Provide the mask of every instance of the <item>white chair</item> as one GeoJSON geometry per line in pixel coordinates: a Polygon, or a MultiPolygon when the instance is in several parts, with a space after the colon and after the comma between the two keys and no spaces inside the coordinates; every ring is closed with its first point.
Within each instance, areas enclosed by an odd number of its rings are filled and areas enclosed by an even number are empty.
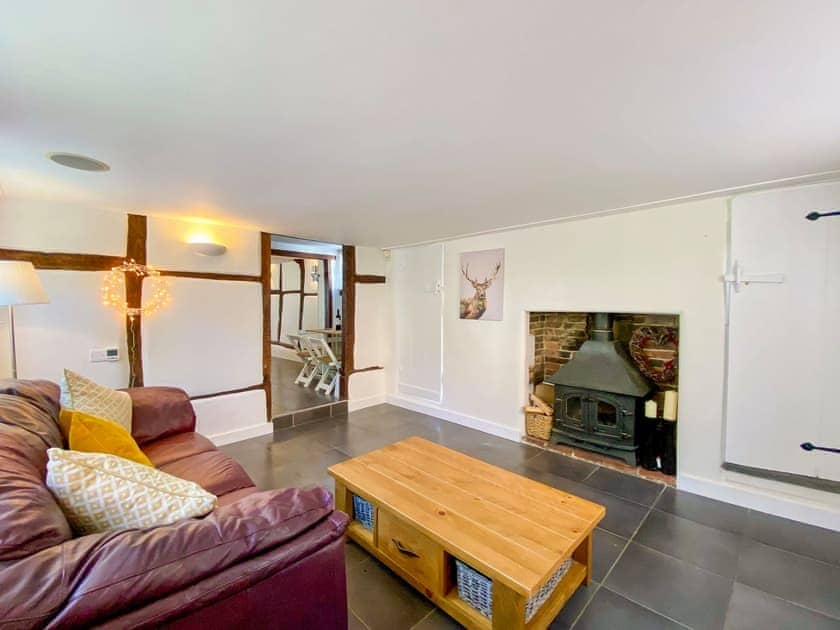
{"type": "Polygon", "coordinates": [[[308,335],[306,338],[312,351],[313,356],[318,362],[317,372],[321,376],[316,387],[316,391],[322,391],[327,395],[332,394],[338,384],[340,369],[340,363],[337,359],[330,346],[322,335],[308,335]]]}
{"type": "Polygon", "coordinates": [[[314,354],[309,339],[304,335],[292,334],[287,335],[295,347],[296,352],[303,362],[303,365],[294,383],[308,387],[319,373],[320,363],[314,354]]]}

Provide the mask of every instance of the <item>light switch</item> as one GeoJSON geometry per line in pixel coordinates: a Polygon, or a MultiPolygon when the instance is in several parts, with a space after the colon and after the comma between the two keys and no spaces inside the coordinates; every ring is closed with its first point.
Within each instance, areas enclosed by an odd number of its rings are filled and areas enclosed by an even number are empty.
{"type": "Polygon", "coordinates": [[[118,347],[107,347],[109,348],[95,349],[90,349],[90,362],[115,362],[120,360],[120,355],[118,347]]]}

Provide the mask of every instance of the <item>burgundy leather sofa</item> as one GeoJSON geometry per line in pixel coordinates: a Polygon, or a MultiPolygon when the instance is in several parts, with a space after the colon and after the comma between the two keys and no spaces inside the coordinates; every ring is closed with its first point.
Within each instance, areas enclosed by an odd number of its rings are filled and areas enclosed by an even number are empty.
{"type": "Polygon", "coordinates": [[[133,400],[133,436],[158,469],[196,482],[219,497],[218,508],[202,519],[188,519],[172,525],[74,537],[66,519],[44,483],[48,448],[65,446],[57,424],[59,387],[50,381],[0,381],[0,628],[202,628],[347,628],[343,535],[347,524],[347,515],[333,510],[332,496],[323,488],[258,491],[241,466],[215,448],[211,442],[195,432],[195,414],[186,393],[178,389],[153,387],[128,390],[133,400]]]}

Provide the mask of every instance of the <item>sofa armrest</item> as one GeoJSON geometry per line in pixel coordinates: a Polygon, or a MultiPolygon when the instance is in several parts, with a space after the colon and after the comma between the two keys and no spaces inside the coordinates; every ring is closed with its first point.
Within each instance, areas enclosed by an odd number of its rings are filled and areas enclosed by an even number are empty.
{"type": "Polygon", "coordinates": [[[331,517],[309,529],[295,540],[294,544],[284,545],[243,561],[209,578],[96,625],[97,630],[189,630],[219,628],[270,628],[274,630],[347,630],[348,621],[344,539],[333,521],[338,519],[347,520],[347,515],[335,511],[331,517]]]}
{"type": "Polygon", "coordinates": [[[171,525],[147,529],[128,530],[77,538],[22,560],[15,571],[0,571],[0,610],[8,605],[22,616],[44,617],[52,612],[50,627],[86,627],[168,595],[221,572],[236,564],[286,544],[294,549],[302,535],[314,526],[325,527],[337,537],[343,534],[347,519],[332,511],[332,495],[322,488],[291,489],[256,492],[230,505],[219,508],[203,519],[187,519],[171,525]],[[34,601],[26,594],[40,591],[47,601],[34,601]],[[39,584],[20,579],[21,575],[32,576],[39,584]],[[2,579],[17,574],[17,581],[2,579]]]}
{"type": "Polygon", "coordinates": [[[126,389],[132,400],[132,435],[139,445],[176,433],[190,432],[195,430],[195,412],[188,396],[183,390],[172,387],[140,387],[126,389]]]}

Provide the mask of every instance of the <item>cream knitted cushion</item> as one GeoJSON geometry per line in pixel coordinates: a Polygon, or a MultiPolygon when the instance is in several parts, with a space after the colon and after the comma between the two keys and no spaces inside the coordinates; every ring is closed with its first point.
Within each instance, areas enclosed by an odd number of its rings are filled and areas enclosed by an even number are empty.
{"type": "Polygon", "coordinates": [[[64,408],[85,413],[116,422],[130,432],[132,428],[132,402],[128,393],[115,390],[101,385],[69,369],[65,369],[61,383],[61,404],[64,408]]]}
{"type": "Polygon", "coordinates": [[[47,485],[54,495],[74,530],[82,534],[129,528],[143,528],[169,524],[182,519],[203,516],[215,508],[217,498],[192,482],[183,480],[158,470],[114,455],[82,452],[48,448],[47,485]]]}

